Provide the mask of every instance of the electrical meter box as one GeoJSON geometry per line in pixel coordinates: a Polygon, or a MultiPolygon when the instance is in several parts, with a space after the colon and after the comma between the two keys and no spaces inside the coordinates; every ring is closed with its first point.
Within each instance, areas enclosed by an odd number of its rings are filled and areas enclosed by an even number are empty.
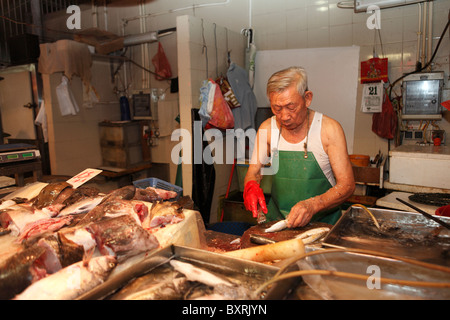
{"type": "Polygon", "coordinates": [[[444,72],[432,72],[430,73],[417,73],[406,76],[403,80],[402,87],[403,102],[402,119],[442,119],[441,94],[444,83],[444,72]]]}

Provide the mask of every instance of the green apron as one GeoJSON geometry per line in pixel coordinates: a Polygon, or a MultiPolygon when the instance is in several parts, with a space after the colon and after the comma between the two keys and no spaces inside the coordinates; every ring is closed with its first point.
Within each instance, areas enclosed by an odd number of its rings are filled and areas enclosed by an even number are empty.
{"type": "MultiPolygon", "coordinates": [[[[292,207],[298,202],[324,193],[332,187],[315,158],[313,152],[308,152],[308,156],[305,160],[303,151],[275,151],[273,157],[279,157],[273,161],[278,161],[278,170],[272,179],[272,183],[271,198],[268,205],[268,209],[267,220],[272,221],[285,219],[288,215],[292,207]]],[[[330,224],[335,224],[342,214],[339,206],[325,211],[318,212],[312,217],[311,221],[318,221],[330,224]]]]}

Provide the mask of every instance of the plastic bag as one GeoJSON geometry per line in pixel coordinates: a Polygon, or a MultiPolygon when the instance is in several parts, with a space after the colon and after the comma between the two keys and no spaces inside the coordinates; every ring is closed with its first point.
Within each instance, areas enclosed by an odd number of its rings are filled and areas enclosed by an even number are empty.
{"type": "Polygon", "coordinates": [[[216,78],[216,83],[219,85],[224,98],[231,109],[236,108],[241,106],[234,93],[227,79],[227,78],[222,76],[217,79],[216,78]]]}
{"type": "Polygon", "coordinates": [[[204,129],[216,128],[224,130],[234,128],[234,117],[231,110],[222,94],[220,87],[212,80],[209,80],[215,85],[214,92],[214,98],[212,110],[210,114],[210,119],[206,125],[204,129]]]}
{"type": "Polygon", "coordinates": [[[215,85],[212,82],[204,80],[202,87],[200,89],[200,95],[199,99],[201,103],[201,105],[200,109],[198,113],[202,121],[202,127],[204,128],[211,118],[210,115],[211,114],[213,105],[215,89],[215,85]]]}
{"type": "Polygon", "coordinates": [[[56,87],[56,91],[58,102],[62,116],[71,115],[75,115],[79,112],[79,108],[75,99],[68,85],[68,78],[63,75],[61,84],[56,87]]]}
{"type": "Polygon", "coordinates": [[[390,139],[394,139],[397,127],[398,120],[397,118],[397,114],[393,108],[392,104],[390,100],[387,92],[385,92],[382,108],[382,113],[374,113],[372,117],[372,131],[382,138],[390,139]]]}
{"type": "Polygon", "coordinates": [[[158,51],[156,55],[152,58],[152,62],[155,68],[155,72],[158,74],[154,77],[158,80],[162,80],[170,78],[172,75],[171,68],[168,60],[166,56],[163,48],[160,42],[158,44],[158,51]]]}

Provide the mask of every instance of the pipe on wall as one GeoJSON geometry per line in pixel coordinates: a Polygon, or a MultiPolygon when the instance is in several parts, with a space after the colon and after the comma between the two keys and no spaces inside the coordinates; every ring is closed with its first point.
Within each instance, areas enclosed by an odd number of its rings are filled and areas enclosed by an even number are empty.
{"type": "Polygon", "coordinates": [[[422,66],[424,66],[426,62],[426,36],[427,16],[427,5],[425,4],[423,5],[422,26],[422,39],[421,58],[421,62],[422,66]]]}
{"type": "Polygon", "coordinates": [[[124,37],[124,47],[128,46],[139,45],[139,44],[155,42],[158,40],[158,33],[154,31],[151,31],[153,32],[149,32],[135,35],[129,35],[124,37]]]}
{"type": "Polygon", "coordinates": [[[421,52],[420,48],[422,36],[422,3],[418,3],[418,25],[417,40],[416,57],[416,61],[419,61],[421,56],[421,52]]]}
{"type": "MultiPolygon", "coordinates": [[[[430,61],[432,53],[432,23],[433,7],[433,3],[434,2],[430,1],[426,3],[428,6],[428,26],[427,33],[428,31],[427,42],[427,62],[430,61]]],[[[428,70],[431,71],[431,63],[428,67],[428,70]]]]}

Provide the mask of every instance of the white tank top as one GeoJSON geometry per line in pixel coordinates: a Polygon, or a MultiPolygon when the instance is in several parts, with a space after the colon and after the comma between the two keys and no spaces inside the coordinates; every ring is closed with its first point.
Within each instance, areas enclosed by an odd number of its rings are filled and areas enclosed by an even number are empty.
{"type": "MultiPolygon", "coordinates": [[[[322,113],[315,112],[313,120],[308,133],[307,151],[313,153],[315,158],[323,172],[332,186],[336,185],[335,177],[334,177],[328,155],[324,151],[321,139],[322,113]]],[[[295,144],[287,142],[280,133],[280,131],[277,126],[275,116],[272,116],[271,121],[271,151],[274,147],[281,151],[291,151],[304,152],[304,145],[306,137],[301,141],[295,144]]]]}

